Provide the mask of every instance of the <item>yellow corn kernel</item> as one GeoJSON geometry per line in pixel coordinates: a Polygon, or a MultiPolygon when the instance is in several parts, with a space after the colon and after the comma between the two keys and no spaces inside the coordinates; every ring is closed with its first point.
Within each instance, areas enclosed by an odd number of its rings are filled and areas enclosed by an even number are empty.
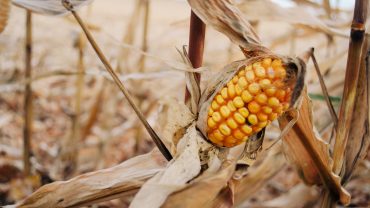
{"type": "Polygon", "coordinates": [[[260,85],[257,83],[253,83],[248,86],[248,90],[251,94],[255,95],[259,93],[261,90],[260,85]]]}
{"type": "Polygon", "coordinates": [[[211,106],[213,110],[217,110],[220,106],[218,105],[216,101],[212,101],[211,106]]]}
{"type": "Polygon", "coordinates": [[[207,123],[208,127],[212,129],[216,127],[217,123],[211,118],[208,118],[208,119],[207,123]]]}
{"type": "Polygon", "coordinates": [[[284,106],[280,105],[277,107],[276,108],[274,111],[279,115],[283,113],[283,107],[284,106]]]}
{"type": "Polygon", "coordinates": [[[227,125],[223,123],[223,125],[222,123],[219,127],[220,132],[224,135],[227,136],[231,134],[231,130],[227,125]]]}
{"type": "Polygon", "coordinates": [[[208,112],[208,116],[212,116],[212,115],[214,112],[212,108],[209,108],[208,112]]]}
{"type": "Polygon", "coordinates": [[[272,113],[270,114],[269,115],[269,120],[272,121],[276,119],[277,117],[277,113],[272,113]]]}
{"type": "Polygon", "coordinates": [[[267,96],[273,96],[276,92],[277,90],[275,86],[270,86],[269,88],[265,89],[264,88],[264,92],[265,92],[267,96]]]}
{"type": "Polygon", "coordinates": [[[255,75],[259,78],[264,78],[266,76],[266,72],[264,68],[261,66],[262,67],[257,67],[254,69],[255,73],[255,75]]]}
{"type": "MultiPolygon", "coordinates": [[[[239,78],[241,78],[245,76],[245,70],[243,69],[239,71],[238,74],[239,78]]],[[[245,68],[245,67],[244,66],[244,68],[245,68]]]]}
{"type": "Polygon", "coordinates": [[[263,93],[256,95],[255,100],[260,104],[266,104],[268,99],[268,97],[263,93]]]}
{"type": "Polygon", "coordinates": [[[219,104],[223,104],[224,102],[224,100],[221,95],[217,95],[216,98],[216,102],[219,104]]]}
{"type": "Polygon", "coordinates": [[[252,65],[249,65],[245,67],[245,71],[247,72],[248,71],[254,70],[253,69],[252,65]]]}
{"type": "Polygon", "coordinates": [[[252,102],[253,96],[246,90],[244,90],[241,95],[242,100],[246,103],[249,103],[251,100],[252,102]]]}
{"type": "Polygon", "coordinates": [[[264,58],[262,62],[262,66],[267,69],[267,68],[271,66],[272,60],[271,58],[264,58]]]}
{"type": "Polygon", "coordinates": [[[241,95],[241,94],[243,90],[239,85],[235,85],[235,92],[237,96],[241,95]]]}
{"type": "Polygon", "coordinates": [[[273,109],[267,106],[263,106],[262,109],[263,112],[267,114],[273,113],[271,112],[274,110],[271,110],[273,109]]]}
{"type": "Polygon", "coordinates": [[[214,134],[209,134],[208,137],[213,143],[218,143],[219,141],[215,138],[214,134]]]}
{"type": "Polygon", "coordinates": [[[246,72],[245,76],[248,82],[253,82],[255,78],[255,75],[253,71],[246,71],[246,72]]]}
{"type": "Polygon", "coordinates": [[[245,122],[245,119],[241,114],[237,112],[237,113],[234,114],[234,119],[235,119],[237,123],[242,124],[246,123],[245,122]]]}
{"type": "Polygon", "coordinates": [[[219,130],[215,130],[214,133],[215,140],[216,139],[219,141],[223,141],[224,137],[223,133],[222,135],[221,132],[219,130]]]}
{"type": "Polygon", "coordinates": [[[263,79],[259,81],[259,83],[262,89],[266,89],[270,88],[271,84],[271,81],[268,79],[263,79]]]}
{"type": "Polygon", "coordinates": [[[216,122],[222,121],[221,120],[221,114],[218,112],[214,112],[212,115],[212,119],[216,122]]]}
{"type": "Polygon", "coordinates": [[[268,78],[271,79],[275,78],[275,71],[272,67],[268,67],[270,68],[266,69],[266,73],[268,78]]]}
{"type": "Polygon", "coordinates": [[[253,132],[259,132],[263,129],[261,127],[255,126],[253,128],[252,126],[253,132]]]}
{"type": "Polygon", "coordinates": [[[255,101],[252,101],[248,103],[248,110],[252,113],[256,113],[260,111],[261,106],[255,101]]]}
{"type": "Polygon", "coordinates": [[[289,103],[283,103],[283,110],[285,111],[290,108],[288,107],[290,106],[289,103]]]}
{"type": "Polygon", "coordinates": [[[252,125],[254,125],[258,123],[258,119],[256,115],[254,114],[250,114],[248,117],[248,122],[252,125]]]}
{"type": "Polygon", "coordinates": [[[247,85],[248,83],[246,77],[243,76],[239,78],[238,82],[238,86],[242,89],[244,89],[247,85]]]}
{"type": "Polygon", "coordinates": [[[261,112],[260,111],[257,115],[258,120],[263,122],[268,120],[268,115],[265,114],[261,112]]]}
{"type": "Polygon", "coordinates": [[[235,138],[232,136],[228,136],[227,138],[226,136],[225,143],[232,144],[236,142],[235,138]]]}
{"type": "Polygon", "coordinates": [[[233,118],[228,118],[226,121],[227,125],[232,129],[236,129],[238,126],[238,125],[233,118]]]}
{"type": "Polygon", "coordinates": [[[231,112],[236,111],[236,107],[234,106],[233,101],[229,101],[227,105],[227,106],[231,112]]]}
{"type": "Polygon", "coordinates": [[[238,129],[234,131],[233,135],[236,139],[241,140],[246,136],[243,132],[238,129]]]}
{"type": "Polygon", "coordinates": [[[227,106],[223,106],[220,108],[220,112],[222,116],[222,117],[226,118],[229,117],[230,113],[230,111],[228,107],[227,106]]]}
{"type": "Polygon", "coordinates": [[[249,114],[249,110],[248,112],[247,108],[243,107],[239,109],[238,108],[238,112],[244,117],[245,117],[246,119],[249,114]]]}
{"type": "Polygon", "coordinates": [[[245,134],[250,135],[252,132],[252,128],[249,126],[245,124],[245,125],[242,126],[241,129],[245,134]]]}
{"type": "Polygon", "coordinates": [[[253,65],[253,68],[261,67],[261,62],[257,61],[259,62],[255,62],[251,65],[253,65]]]}
{"type": "Polygon", "coordinates": [[[237,83],[239,78],[236,76],[234,76],[232,80],[233,84],[236,84],[237,83]]]}
{"type": "Polygon", "coordinates": [[[228,94],[230,98],[234,98],[235,96],[235,88],[234,84],[230,84],[232,85],[228,86],[228,94]]]}
{"type": "Polygon", "coordinates": [[[275,107],[279,106],[280,102],[279,101],[276,97],[270,97],[268,100],[268,105],[271,107],[275,107]]]}
{"type": "Polygon", "coordinates": [[[269,121],[262,121],[264,122],[259,122],[258,125],[259,128],[263,128],[267,126],[268,122],[269,121]]]}
{"type": "Polygon", "coordinates": [[[237,144],[241,144],[239,143],[244,142],[248,140],[249,138],[250,137],[247,136],[243,137],[243,138],[241,142],[237,142],[237,144]]]}
{"type": "Polygon", "coordinates": [[[282,79],[285,78],[286,74],[286,70],[282,67],[279,67],[275,69],[275,76],[282,79]]]}
{"type": "Polygon", "coordinates": [[[227,99],[228,97],[228,88],[225,87],[221,90],[221,94],[222,98],[227,99]]]}
{"type": "Polygon", "coordinates": [[[280,89],[278,90],[277,90],[275,95],[280,101],[284,101],[285,100],[286,92],[284,90],[280,89]]]}
{"type": "Polygon", "coordinates": [[[284,86],[284,82],[280,79],[275,81],[274,80],[273,85],[277,88],[283,88],[284,86]]]}
{"type": "Polygon", "coordinates": [[[271,64],[271,66],[275,69],[278,67],[282,66],[282,61],[279,59],[274,59],[271,64]]]}
{"type": "Polygon", "coordinates": [[[238,96],[233,99],[233,103],[235,107],[240,108],[244,106],[244,103],[241,97],[238,96]]]}

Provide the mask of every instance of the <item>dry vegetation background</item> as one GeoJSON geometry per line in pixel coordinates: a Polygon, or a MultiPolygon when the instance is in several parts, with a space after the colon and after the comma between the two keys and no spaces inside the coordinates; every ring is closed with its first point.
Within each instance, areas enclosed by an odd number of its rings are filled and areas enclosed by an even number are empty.
{"type": "MultiPolygon", "coordinates": [[[[114,166],[134,156],[151,151],[154,145],[148,135],[125,99],[113,83],[92,49],[81,34],[81,30],[70,16],[60,17],[33,14],[33,41],[32,80],[24,79],[25,10],[12,5],[6,30],[0,34],[0,205],[16,203],[25,198],[43,184],[58,180],[65,180],[80,174],[114,166]],[[31,176],[23,176],[22,171],[23,105],[24,83],[32,81],[33,97],[33,129],[31,138],[32,150],[31,164],[34,169],[31,176]]],[[[120,75],[149,121],[159,133],[161,128],[158,124],[158,115],[167,99],[175,98],[183,101],[185,88],[184,73],[172,67],[182,60],[176,49],[188,44],[190,7],[186,1],[149,0],[147,26],[145,26],[145,3],[138,8],[139,0],[96,0],[90,5],[79,10],[79,14],[87,21],[98,43],[120,75]],[[143,55],[143,50],[148,52],[143,55]]],[[[320,2],[298,1],[288,1],[290,6],[281,8],[279,3],[274,6],[274,12],[268,7],[258,6],[255,1],[238,1],[239,7],[253,24],[265,46],[280,54],[291,55],[299,54],[311,47],[315,48],[316,55],[335,108],[338,109],[342,93],[348,46],[348,39],[353,5],[344,9],[336,9],[336,3],[332,3],[329,19],[328,12],[320,2]],[[328,30],[323,23],[336,30],[328,30]],[[253,2],[258,7],[251,8],[253,2]]],[[[265,181],[241,206],[282,206],[315,207],[320,194],[319,188],[305,186],[289,162],[285,162],[277,173],[270,179],[265,181]]],[[[207,71],[203,73],[203,82],[229,62],[244,58],[238,47],[231,44],[228,38],[210,28],[207,28],[204,61],[207,71]]],[[[307,68],[306,81],[310,97],[313,101],[314,123],[325,140],[330,138],[332,122],[314,69],[311,62],[307,68]]],[[[345,188],[352,194],[351,205],[365,207],[370,206],[370,154],[367,159],[362,162],[345,188]]],[[[128,206],[131,197],[126,197],[99,204],[93,207],[117,207],[128,206]]],[[[275,123],[268,128],[266,140],[270,141],[280,135],[275,123]]]]}

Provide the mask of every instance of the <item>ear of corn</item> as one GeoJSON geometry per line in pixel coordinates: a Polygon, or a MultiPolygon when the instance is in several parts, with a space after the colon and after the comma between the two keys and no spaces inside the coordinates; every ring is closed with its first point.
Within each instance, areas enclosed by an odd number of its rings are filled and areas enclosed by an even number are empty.
{"type": "Polygon", "coordinates": [[[287,72],[281,60],[277,58],[273,59],[269,58],[265,58],[251,64],[240,67],[238,71],[219,91],[214,97],[208,109],[207,122],[207,135],[209,140],[214,144],[221,147],[232,147],[248,140],[250,136],[255,134],[278,117],[289,108],[289,104],[291,93],[291,89],[285,82],[287,72]]]}

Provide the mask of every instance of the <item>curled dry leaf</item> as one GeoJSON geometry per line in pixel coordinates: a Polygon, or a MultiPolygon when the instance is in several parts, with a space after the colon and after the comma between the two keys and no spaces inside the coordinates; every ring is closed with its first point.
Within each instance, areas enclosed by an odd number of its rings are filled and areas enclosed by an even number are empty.
{"type": "MultiPolygon", "coordinates": [[[[308,96],[306,90],[302,97],[302,105],[299,111],[299,117],[297,122],[283,140],[286,145],[284,145],[285,149],[285,155],[292,160],[303,180],[308,184],[324,184],[331,192],[334,195],[344,204],[348,204],[350,200],[350,195],[341,185],[339,181],[339,177],[331,171],[331,160],[329,154],[328,145],[322,140],[317,137],[314,132],[315,132],[312,122],[312,114],[308,96]]],[[[288,112],[278,120],[282,129],[286,126],[293,117],[298,116],[288,112]]]]}
{"type": "Polygon", "coordinates": [[[6,27],[9,16],[10,4],[10,0],[0,0],[0,33],[2,33],[5,28],[6,27]]]}
{"type": "Polygon", "coordinates": [[[305,10],[301,7],[294,7],[284,8],[280,6],[280,5],[269,0],[253,0],[251,1],[247,1],[238,5],[239,7],[245,15],[245,19],[246,18],[251,21],[279,21],[286,22],[292,24],[300,25],[332,35],[343,37],[348,37],[347,33],[331,27],[327,25],[321,20],[317,17],[311,14],[305,10]]]}
{"type": "Polygon", "coordinates": [[[136,193],[143,183],[161,170],[166,166],[167,162],[166,160],[157,149],[147,154],[135,157],[126,161],[119,165],[114,167],[80,175],[67,181],[55,182],[44,186],[39,189],[17,205],[17,207],[64,207],[83,206],[92,204],[125,195],[130,195],[136,193]]]}
{"type": "MultiPolygon", "coordinates": [[[[30,10],[38,13],[50,15],[60,15],[68,13],[68,11],[62,4],[62,0],[13,0],[12,2],[16,5],[30,10]]],[[[92,0],[70,0],[70,1],[74,8],[78,8],[92,2],[92,0]]]]}

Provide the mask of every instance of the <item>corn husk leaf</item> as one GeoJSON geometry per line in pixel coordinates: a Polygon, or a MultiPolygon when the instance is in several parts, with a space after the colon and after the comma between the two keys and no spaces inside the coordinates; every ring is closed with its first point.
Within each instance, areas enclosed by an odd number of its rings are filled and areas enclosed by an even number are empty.
{"type": "MultiPolygon", "coordinates": [[[[69,13],[69,12],[62,4],[62,0],[13,0],[12,2],[16,5],[30,10],[41,14],[52,15],[61,15],[69,13]]],[[[73,6],[76,9],[88,4],[92,2],[92,0],[70,0],[70,2],[73,6]]]]}
{"type": "Polygon", "coordinates": [[[136,193],[143,183],[161,170],[163,170],[167,163],[166,160],[161,153],[156,149],[147,154],[135,157],[126,161],[121,164],[114,167],[80,175],[67,181],[56,182],[45,185],[17,205],[17,207],[66,207],[90,205],[100,201],[104,201],[126,195],[130,195],[136,193]]]}
{"type": "MultiPolygon", "coordinates": [[[[340,184],[339,177],[331,171],[331,162],[329,154],[328,144],[316,136],[314,132],[315,132],[312,122],[312,115],[311,106],[306,90],[302,96],[302,104],[299,113],[298,121],[288,133],[283,140],[285,149],[284,151],[288,158],[292,161],[303,180],[308,184],[320,184],[324,183],[328,189],[330,189],[334,195],[340,199],[343,204],[348,204],[350,200],[350,195],[340,184]]],[[[280,128],[283,129],[289,122],[289,117],[293,117],[298,115],[293,115],[288,112],[279,119],[280,128]]]]}
{"type": "Polygon", "coordinates": [[[10,4],[10,0],[0,0],[0,33],[2,33],[5,28],[6,27],[9,16],[10,4]]]}

